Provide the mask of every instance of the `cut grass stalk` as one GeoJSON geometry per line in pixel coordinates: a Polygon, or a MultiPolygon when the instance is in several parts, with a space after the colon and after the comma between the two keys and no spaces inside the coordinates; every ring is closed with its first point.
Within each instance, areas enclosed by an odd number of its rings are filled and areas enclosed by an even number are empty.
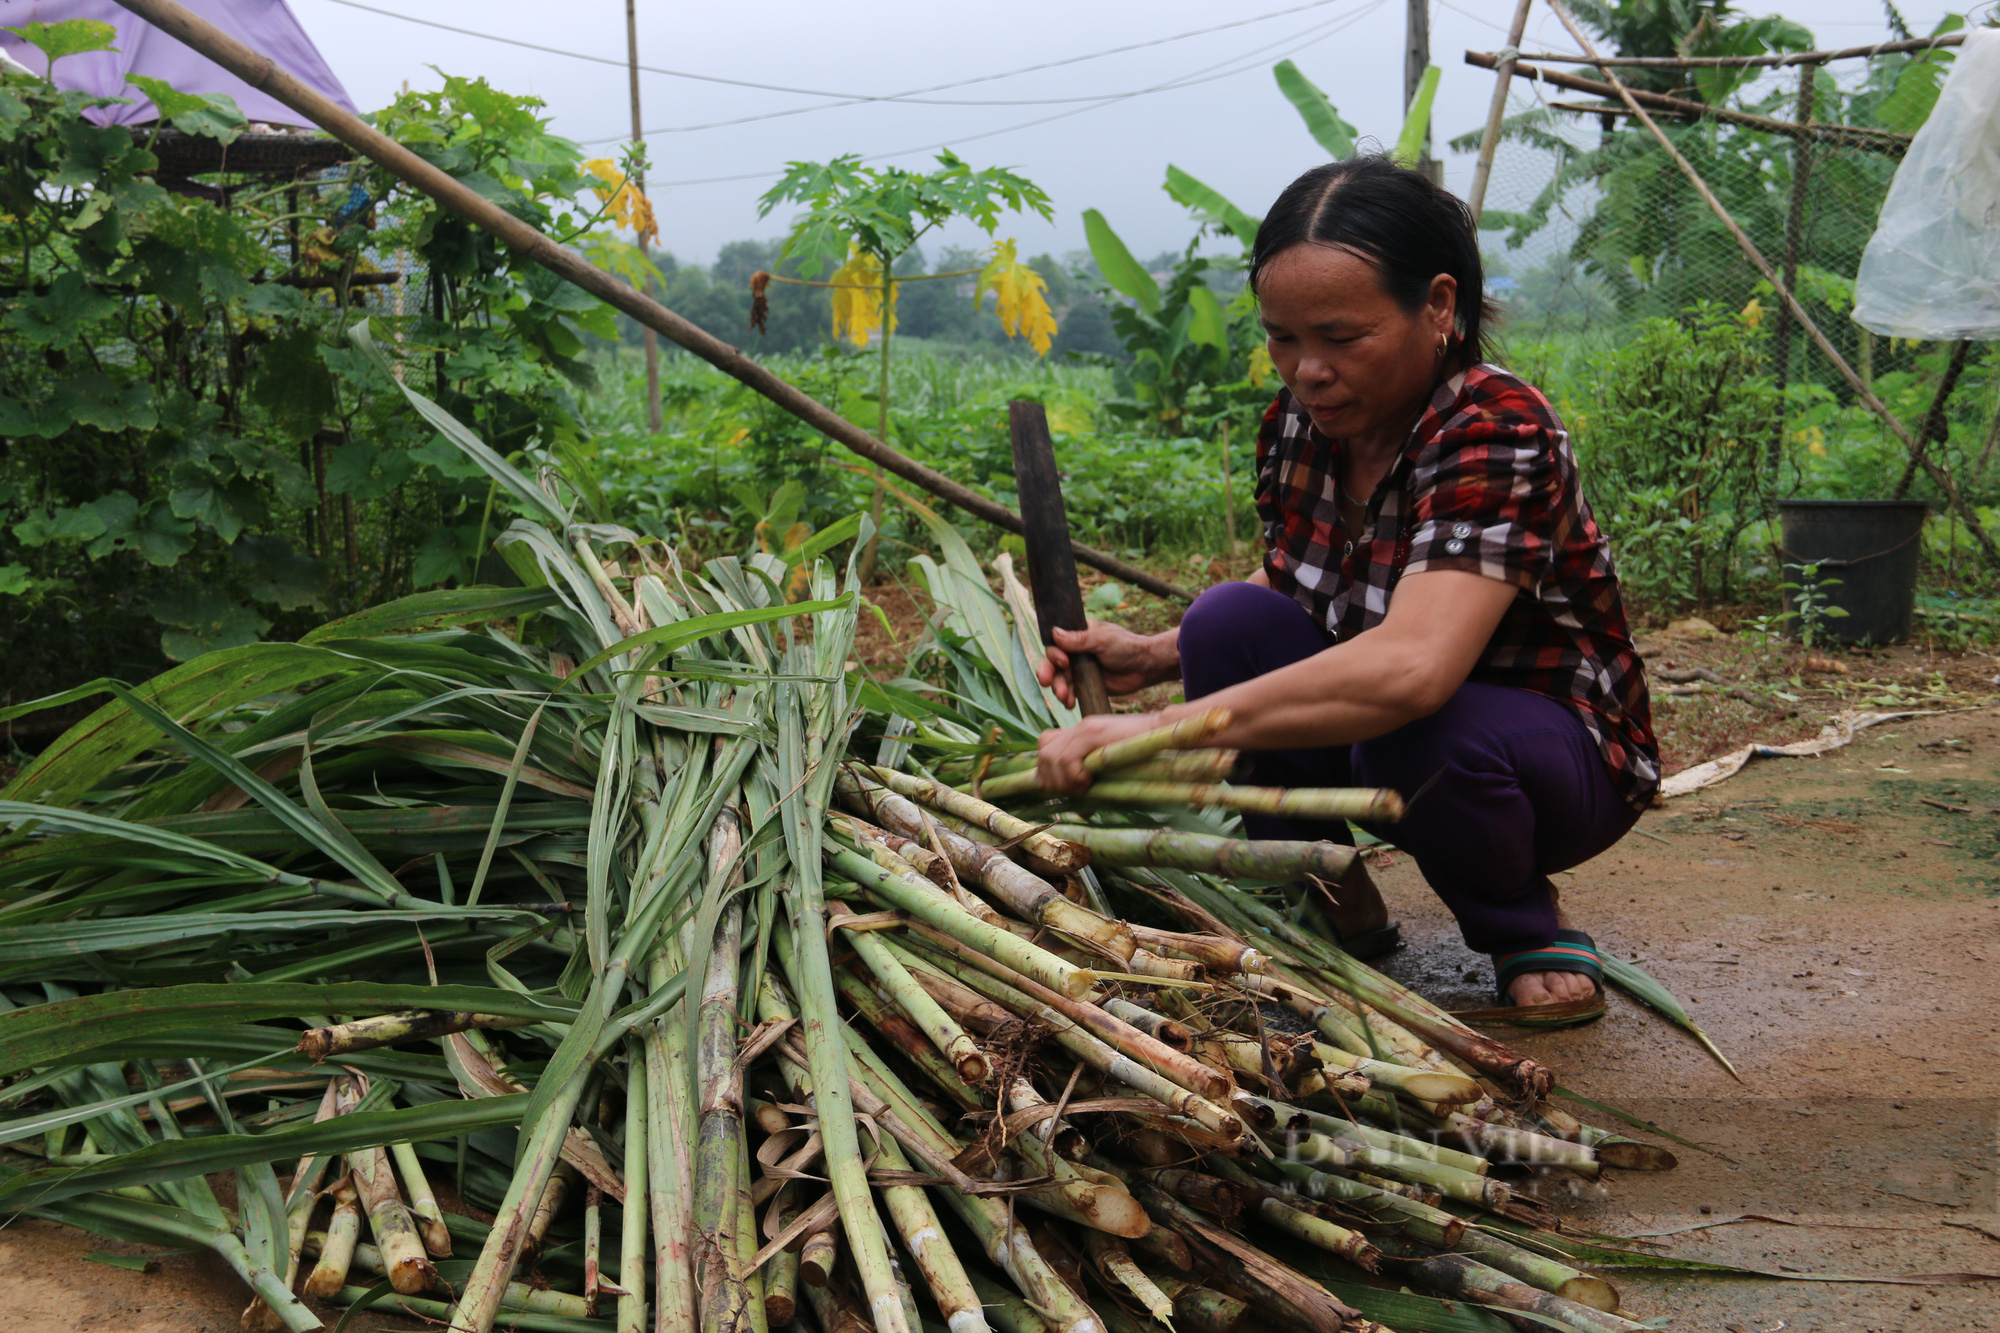
{"type": "Polygon", "coordinates": [[[409,1208],[416,1222],[426,1251],[435,1258],[450,1258],[452,1253],[450,1233],[445,1223],[442,1210],[430,1185],[420,1159],[413,1146],[407,1142],[392,1144],[390,1148],[398,1174],[409,1197],[409,1208]]]}
{"type": "Polygon", "coordinates": [[[1088,852],[1079,845],[1052,836],[1038,827],[980,799],[931,780],[872,765],[863,767],[866,775],[904,797],[979,826],[1061,873],[1073,872],[1089,862],[1088,852]]]}
{"type": "Polygon", "coordinates": [[[736,1014],[743,904],[736,892],[742,881],[738,866],[742,835],[735,812],[727,809],[715,821],[710,840],[712,892],[729,895],[708,950],[695,1027],[695,1073],[698,1119],[694,1163],[695,1270],[703,1327],[732,1329],[745,1319],[749,1303],[748,1288],[739,1271],[739,1193],[748,1187],[739,1174],[743,1153],[740,1072],[736,1065],[736,1014]]]}
{"type": "Polygon", "coordinates": [[[827,843],[827,856],[833,866],[886,906],[909,913],[912,918],[1026,976],[1030,976],[1067,996],[1087,995],[1098,982],[1094,971],[1076,966],[1006,931],[972,916],[914,874],[898,875],[856,854],[827,843]]]}
{"type": "Polygon", "coordinates": [[[1175,806],[1228,809],[1243,812],[1308,819],[1349,819],[1371,823],[1392,822],[1401,818],[1404,802],[1399,794],[1389,789],[1282,788],[1254,787],[1223,783],[1193,783],[1151,780],[1126,780],[1113,773],[1094,783],[1086,795],[1088,799],[1114,805],[1175,806]]]}
{"type": "Polygon", "coordinates": [[[438,1275],[427,1254],[410,1213],[400,1196],[388,1153],[380,1147],[349,1155],[348,1162],[373,1237],[387,1264],[389,1281],[399,1293],[407,1295],[429,1290],[438,1284],[438,1275]]]}
{"type": "MultiPolygon", "coordinates": [[[[938,957],[936,968],[972,989],[1051,1028],[1059,1044],[1089,1066],[1159,1102],[1172,1114],[1184,1116],[1232,1142],[1244,1132],[1241,1120],[1198,1093],[1181,1086],[1163,1074],[1103,1042],[1061,1012],[987,976],[957,959],[938,957]]],[[[1204,1083],[1221,1076],[1204,1066],[1204,1083]]]]}
{"type": "Polygon", "coordinates": [[[830,1280],[838,1259],[839,1250],[837,1229],[830,1227],[808,1233],[800,1253],[799,1270],[801,1279],[810,1288],[823,1288],[830,1280]]]}
{"type": "Polygon", "coordinates": [[[931,1081],[933,1085],[967,1110],[980,1109],[987,1104],[985,1097],[962,1079],[957,1071],[904,1013],[892,1006],[848,968],[835,971],[835,983],[842,997],[859,1017],[876,1029],[931,1081]]]}
{"type": "Polygon", "coordinates": [[[357,1194],[350,1174],[344,1172],[329,1190],[334,1204],[319,1257],[305,1284],[306,1294],[321,1298],[329,1298],[339,1291],[345,1283],[359,1237],[361,1217],[357,1194]]]}
{"type": "MultiPolygon", "coordinates": [[[[923,1188],[907,1185],[890,1185],[883,1187],[883,1201],[903,1243],[916,1264],[951,1333],[982,1333],[989,1327],[981,1309],[981,1303],[923,1188]]],[[[893,1137],[885,1136],[878,1140],[881,1166],[890,1171],[910,1171],[910,1164],[893,1137]]]]}
{"type": "Polygon", "coordinates": [[[1293,881],[1310,875],[1333,882],[1345,874],[1355,854],[1354,849],[1331,842],[1244,840],[1175,830],[1107,828],[1073,823],[1059,823],[1049,827],[1050,834],[1085,845],[1091,852],[1094,866],[1154,867],[1271,881],[1293,881]]]}
{"type": "Polygon", "coordinates": [[[297,1050],[316,1064],[338,1056],[382,1047],[408,1043],[471,1029],[522,1027],[541,1020],[459,1011],[407,1011],[306,1030],[299,1039],[297,1050]]]}
{"type": "MultiPolygon", "coordinates": [[[[797,1311],[797,1289],[800,1273],[800,1252],[786,1247],[773,1256],[763,1267],[765,1312],[768,1326],[783,1328],[791,1323],[797,1311]]],[[[791,1202],[793,1193],[786,1190],[771,1206],[775,1214],[769,1223],[772,1236],[780,1234],[797,1213],[791,1202]]]]}
{"type": "MultiPolygon", "coordinates": [[[[1057,930],[1085,942],[1123,963],[1137,946],[1129,928],[1070,902],[1058,889],[1009,859],[1005,852],[939,828],[935,832],[958,877],[976,883],[1022,919],[1057,930]]],[[[924,819],[916,804],[868,779],[843,771],[835,787],[848,803],[886,828],[914,839],[924,834],[924,819]]]]}
{"type": "Polygon", "coordinates": [[[1450,1298],[1462,1299],[1497,1308],[1535,1313],[1577,1333],[1637,1333],[1646,1326],[1613,1313],[1569,1300],[1522,1282],[1466,1254],[1439,1253],[1409,1240],[1385,1236],[1378,1242],[1387,1259],[1384,1265],[1400,1276],[1414,1280],[1450,1298]]]}
{"type": "Polygon", "coordinates": [[[619,1270],[619,1285],[624,1291],[617,1299],[616,1324],[618,1333],[645,1333],[647,1307],[647,1270],[651,1255],[648,1232],[651,1180],[648,1157],[648,1081],[639,1074],[643,1067],[641,1043],[627,1041],[629,1079],[626,1090],[624,1152],[625,1198],[622,1205],[619,1270]]]}
{"type": "Polygon", "coordinates": [[[1180,720],[1089,752],[1081,762],[1085,770],[1093,774],[1100,774],[1148,760],[1166,751],[1197,748],[1232,724],[1233,716],[1228,708],[1208,708],[1180,720]]]}
{"type": "MultiPolygon", "coordinates": [[[[878,986],[917,1027],[967,1084],[984,1083],[990,1072],[988,1060],[977,1044],[914,980],[882,941],[867,932],[846,932],[845,940],[873,975],[878,986]]],[[[848,913],[842,905],[833,903],[831,921],[837,927],[848,913]]]]}
{"type": "MultiPolygon", "coordinates": [[[[1155,758],[1105,772],[1105,779],[1210,783],[1226,781],[1237,767],[1240,756],[1236,750],[1198,750],[1177,753],[1168,751],[1155,758]]],[[[1032,759],[1003,766],[997,762],[972,794],[989,801],[1021,797],[1033,798],[1043,795],[1032,759]]],[[[959,789],[969,791],[969,784],[961,784],[959,789]]]]}

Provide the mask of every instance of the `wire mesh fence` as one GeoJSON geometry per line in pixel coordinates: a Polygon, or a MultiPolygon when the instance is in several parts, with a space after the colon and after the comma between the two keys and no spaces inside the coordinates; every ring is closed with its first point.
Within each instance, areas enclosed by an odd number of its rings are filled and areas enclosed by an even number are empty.
{"type": "MultiPolygon", "coordinates": [[[[1515,77],[1481,219],[1492,293],[1504,309],[1506,358],[1546,388],[1571,426],[1594,506],[1643,605],[1659,612],[1718,602],[1774,603],[1788,578],[1774,504],[1784,498],[1932,498],[1930,479],[1910,468],[1906,449],[1803,333],[1724,225],[1653,136],[1617,101],[1577,87],[1602,77],[1588,66],[1561,85],[1515,77]]],[[[2000,438],[2000,359],[1973,345],[1948,400],[1937,401],[1955,349],[1951,344],[1874,337],[1851,319],[1855,274],[1903,152],[1928,107],[1911,90],[1936,87],[1947,52],[1744,71],[1625,69],[1630,85],[1653,94],[1652,115],[1768,261],[1783,274],[1809,316],[1914,437],[1938,408],[1937,456],[1983,516],[2000,496],[1992,458],[2000,438]]],[[[1937,504],[1926,537],[1926,592],[1994,591],[1962,529],[1937,504]]],[[[1456,145],[1477,148],[1476,132],[1456,145]]]]}

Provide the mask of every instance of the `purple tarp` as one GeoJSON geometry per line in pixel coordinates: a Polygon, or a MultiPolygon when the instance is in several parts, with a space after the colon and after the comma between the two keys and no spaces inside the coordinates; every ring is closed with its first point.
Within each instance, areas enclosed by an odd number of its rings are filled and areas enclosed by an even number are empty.
{"type": "MultiPolygon", "coordinates": [[[[117,28],[116,50],[65,56],[56,65],[57,85],[102,96],[130,98],[131,105],[103,108],[89,115],[100,124],[143,124],[159,118],[154,105],[124,77],[131,73],[163,79],[181,92],[229,94],[250,120],[298,127],[308,123],[296,113],[110,0],[0,0],[0,29],[19,27],[32,20],[50,23],[76,18],[100,20],[117,28]]],[[[274,61],[286,71],[352,112],[357,109],[284,0],[181,0],[187,8],[274,61]]],[[[0,31],[0,48],[34,72],[46,73],[47,63],[41,52],[11,32],[0,31]]]]}

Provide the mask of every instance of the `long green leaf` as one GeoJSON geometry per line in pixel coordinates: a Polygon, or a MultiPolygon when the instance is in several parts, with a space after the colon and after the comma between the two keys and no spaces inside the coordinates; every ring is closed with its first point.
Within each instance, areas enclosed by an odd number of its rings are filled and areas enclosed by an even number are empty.
{"type": "Polygon", "coordinates": [[[410,388],[394,371],[382,349],[374,342],[366,318],[349,329],[349,340],[368,357],[401,392],[417,411],[450,442],[472,459],[520,505],[524,511],[551,525],[558,533],[567,530],[570,514],[540,488],[434,401],[410,388]]]}
{"type": "MultiPolygon", "coordinates": [[[[135,688],[134,693],[175,717],[200,720],[258,697],[289,690],[314,679],[361,669],[367,664],[319,648],[296,644],[260,643],[210,653],[174,668],[135,688]]],[[[122,700],[116,698],[68,730],[21,770],[0,797],[60,804],[76,798],[98,786],[118,768],[157,742],[157,732],[122,700]]],[[[104,681],[101,688],[110,691],[116,682],[104,681]]]]}
{"type": "Polygon", "coordinates": [[[1246,248],[1254,245],[1260,222],[1215,190],[1176,166],[1168,165],[1163,188],[1173,199],[1196,212],[1209,222],[1225,229],[1239,239],[1246,248]]]}
{"type": "Polygon", "coordinates": [[[326,1014],[367,1015],[405,1009],[468,1011],[563,1024],[573,1020],[576,1004],[558,997],[532,999],[507,990],[467,985],[430,986],[347,982],[322,984],[299,983],[201,984],[113,991],[53,1003],[16,1008],[0,1014],[0,1075],[10,1074],[106,1043],[223,1023],[248,1023],[273,1018],[326,1014]]]}
{"type": "Polygon", "coordinates": [[[1131,299],[1149,314],[1158,314],[1161,298],[1158,282],[1136,259],[1099,211],[1087,208],[1083,214],[1087,243],[1099,269],[1113,289],[1131,299]]]}
{"type": "Polygon", "coordinates": [[[1274,66],[1273,73],[1280,90],[1298,112],[1315,141],[1335,160],[1353,156],[1359,131],[1342,119],[1325,94],[1299,71],[1289,58],[1274,66]]]}
{"type": "Polygon", "coordinates": [[[1617,957],[1609,952],[1602,952],[1601,959],[1606,979],[1636,999],[1653,1008],[1692,1035],[1715,1060],[1741,1083],[1742,1077],[1709,1036],[1691,1018],[1675,996],[1656,980],[1633,964],[1617,957]]]}
{"type": "Polygon", "coordinates": [[[614,643],[578,666],[563,687],[614,658],[642,647],[652,647],[656,659],[697,641],[733,629],[837,609],[846,604],[847,597],[837,599],[723,612],[694,618],[642,632],[614,643]]]}
{"type": "Polygon", "coordinates": [[[1196,285],[1188,291],[1188,308],[1191,314],[1187,332],[1190,342],[1225,352],[1229,350],[1227,320],[1220,303],[1213,291],[1205,286],[1196,285]]]}
{"type": "Polygon", "coordinates": [[[363,610],[317,627],[299,641],[308,644],[344,639],[362,639],[432,627],[510,619],[555,605],[557,598],[549,588],[509,588],[474,586],[421,592],[363,610]]]}
{"type": "Polygon", "coordinates": [[[14,964],[171,942],[189,941],[237,932],[249,935],[379,926],[393,923],[438,920],[495,919],[525,915],[520,909],[492,907],[470,911],[441,905],[428,909],[382,909],[370,911],[324,911],[194,914],[56,923],[10,929],[0,940],[0,962],[14,964]]]}
{"type": "Polygon", "coordinates": [[[228,1134],[162,1141],[143,1149],[79,1167],[51,1167],[23,1173],[0,1183],[0,1204],[11,1210],[41,1206],[93,1192],[191,1178],[252,1163],[295,1160],[306,1153],[325,1154],[348,1152],[394,1143],[444,1139],[488,1129],[518,1126],[528,1101],[527,1094],[508,1094],[489,1098],[443,1102],[379,1112],[362,1112],[260,1134],[228,1134]]]}
{"type": "Polygon", "coordinates": [[[310,844],[392,902],[408,900],[409,896],[381,863],[342,830],[337,833],[296,805],[244,763],[176,722],[151,704],[117,685],[112,689],[136,714],[148,721],[198,759],[224,774],[310,844]]]}
{"type": "Polygon", "coordinates": [[[1422,77],[1417,92],[1410,105],[1393,156],[1396,161],[1405,166],[1414,166],[1422,157],[1429,134],[1433,104],[1441,75],[1439,67],[1429,66],[1422,77]]]}

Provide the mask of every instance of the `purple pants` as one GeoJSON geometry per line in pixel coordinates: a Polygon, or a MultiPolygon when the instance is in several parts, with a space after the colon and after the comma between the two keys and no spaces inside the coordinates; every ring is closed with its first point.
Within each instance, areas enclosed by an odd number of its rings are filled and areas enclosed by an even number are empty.
{"type": "MultiPolygon", "coordinates": [[[[1468,682],[1439,711],[1381,736],[1352,746],[1256,752],[1248,755],[1255,784],[1283,787],[1387,786],[1410,796],[1435,779],[1398,823],[1378,831],[1407,852],[1456,918],[1468,948],[1489,954],[1541,948],[1553,941],[1558,926],[1549,875],[1593,858],[1619,840],[1636,822],[1637,812],[1619,797],[1597,745],[1572,710],[1544,696],[1518,689],[1468,682]]],[[[1232,582],[1204,592],[1182,618],[1179,643],[1185,695],[1193,700],[1320,653],[1328,640],[1301,605],[1275,590],[1232,582]]],[[[1346,823],[1245,814],[1242,821],[1253,838],[1353,840],[1346,823]]]]}

